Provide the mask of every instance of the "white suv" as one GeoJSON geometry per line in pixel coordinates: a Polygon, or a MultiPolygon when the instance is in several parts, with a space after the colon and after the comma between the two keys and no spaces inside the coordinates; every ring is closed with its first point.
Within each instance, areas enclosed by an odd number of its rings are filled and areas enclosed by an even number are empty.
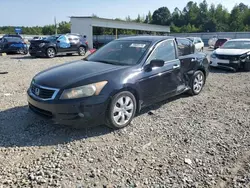
{"type": "Polygon", "coordinates": [[[188,37],[188,39],[192,41],[195,46],[195,50],[201,52],[204,50],[204,43],[202,39],[198,37],[188,37]]]}

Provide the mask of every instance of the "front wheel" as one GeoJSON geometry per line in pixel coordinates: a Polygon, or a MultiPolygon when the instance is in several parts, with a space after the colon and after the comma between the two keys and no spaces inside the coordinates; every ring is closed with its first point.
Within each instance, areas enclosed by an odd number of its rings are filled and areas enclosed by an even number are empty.
{"type": "Polygon", "coordinates": [[[190,94],[193,95],[198,95],[202,90],[205,83],[205,76],[203,72],[201,71],[196,71],[192,77],[190,84],[191,89],[190,90],[190,94]]]}
{"type": "Polygon", "coordinates": [[[107,116],[107,126],[108,126],[115,129],[120,129],[125,127],[129,125],[135,115],[136,111],[136,100],[134,96],[131,92],[125,91],[123,92],[121,92],[115,95],[111,102],[108,112],[107,116]]]}
{"type": "Polygon", "coordinates": [[[47,49],[46,53],[47,57],[51,58],[55,57],[56,54],[55,49],[50,47],[50,48],[47,49]]]}
{"type": "Polygon", "coordinates": [[[84,47],[82,46],[80,46],[78,50],[78,54],[81,56],[84,56],[86,53],[86,51],[84,47]]]}

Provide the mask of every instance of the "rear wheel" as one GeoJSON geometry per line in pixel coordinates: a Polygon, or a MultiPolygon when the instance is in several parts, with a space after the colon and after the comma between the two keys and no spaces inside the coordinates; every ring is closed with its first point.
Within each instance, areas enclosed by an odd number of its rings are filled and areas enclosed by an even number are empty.
{"type": "Polygon", "coordinates": [[[111,102],[108,112],[107,122],[107,126],[108,126],[115,129],[120,129],[125,127],[129,125],[131,122],[136,112],[136,100],[133,94],[127,91],[125,91],[115,95],[111,102]]]}
{"type": "Polygon", "coordinates": [[[50,47],[50,48],[47,49],[46,53],[47,57],[51,58],[55,57],[56,54],[55,49],[50,47]]]}
{"type": "Polygon", "coordinates": [[[203,72],[201,71],[196,71],[193,76],[191,80],[190,87],[191,87],[190,92],[191,95],[198,95],[202,90],[205,83],[205,77],[203,72]]]}
{"type": "Polygon", "coordinates": [[[82,46],[80,46],[78,50],[78,54],[81,56],[84,56],[86,53],[86,49],[82,46]]]}

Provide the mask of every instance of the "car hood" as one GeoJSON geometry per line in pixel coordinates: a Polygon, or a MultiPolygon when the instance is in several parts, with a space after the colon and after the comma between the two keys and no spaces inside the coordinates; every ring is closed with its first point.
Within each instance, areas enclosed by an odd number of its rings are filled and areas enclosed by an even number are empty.
{"type": "Polygon", "coordinates": [[[220,49],[222,48],[216,50],[216,54],[221,55],[240,55],[250,52],[250,49],[220,49]]]}
{"type": "Polygon", "coordinates": [[[120,66],[109,64],[102,63],[98,62],[87,61],[79,60],[80,61],[75,61],[54,67],[51,68],[41,72],[35,76],[33,80],[36,84],[47,87],[57,88],[61,89],[66,87],[77,82],[94,77],[95,76],[111,72],[117,70],[124,69],[128,66],[120,66]]]}

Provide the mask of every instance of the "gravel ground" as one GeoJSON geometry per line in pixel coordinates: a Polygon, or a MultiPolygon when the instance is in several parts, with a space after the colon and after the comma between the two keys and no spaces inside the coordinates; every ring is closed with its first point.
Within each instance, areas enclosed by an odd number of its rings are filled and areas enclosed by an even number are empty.
{"type": "Polygon", "coordinates": [[[212,70],[203,91],[199,96],[191,97],[184,95],[157,104],[144,110],[135,118],[130,126],[121,130],[114,131],[104,126],[80,130],[75,130],[54,124],[28,111],[26,99],[26,90],[32,78],[36,73],[49,67],[80,58],[79,56],[35,59],[28,56],[13,55],[0,58],[0,72],[8,71],[8,74],[0,74],[0,187],[105,187],[109,188],[114,187],[212,187],[220,188],[237,187],[250,187],[250,73],[241,72],[235,73],[218,70],[212,70]]]}

